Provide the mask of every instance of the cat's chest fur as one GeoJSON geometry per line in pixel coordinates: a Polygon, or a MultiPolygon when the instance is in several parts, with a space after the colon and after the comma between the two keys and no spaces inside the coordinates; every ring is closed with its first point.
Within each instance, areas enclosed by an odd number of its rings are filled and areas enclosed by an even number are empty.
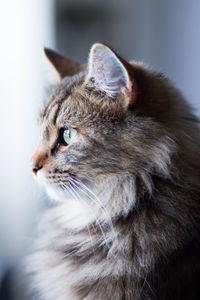
{"type": "Polygon", "coordinates": [[[72,200],[65,204],[52,209],[45,215],[41,224],[41,236],[36,242],[36,249],[34,253],[28,257],[29,272],[33,274],[32,279],[32,286],[40,293],[36,293],[38,299],[52,300],[56,299],[63,300],[76,300],[83,299],[87,300],[102,299],[108,300],[113,299],[133,299],[140,291],[141,287],[144,283],[138,276],[139,261],[133,266],[135,262],[131,260],[133,252],[132,243],[133,241],[132,232],[128,229],[125,235],[126,229],[122,226],[119,230],[109,227],[108,224],[102,224],[98,223],[95,216],[88,207],[72,200]],[[134,292],[130,290],[125,298],[126,292],[123,287],[127,278],[132,279],[136,274],[138,278],[135,284],[134,292]],[[135,274],[132,273],[135,268],[135,274]]]}
{"type": "Polygon", "coordinates": [[[33,285],[37,286],[37,289],[43,292],[37,295],[43,299],[61,299],[65,300],[69,299],[73,300],[84,299],[94,299],[89,296],[83,299],[81,289],[87,288],[87,286],[105,277],[110,277],[120,270],[113,270],[117,263],[115,255],[110,248],[114,238],[113,233],[106,232],[102,225],[98,224],[92,211],[88,208],[88,204],[82,204],[74,200],[69,200],[66,204],[53,208],[45,215],[41,224],[41,237],[36,242],[36,250],[34,254],[30,256],[28,264],[31,272],[34,272],[33,281],[33,285]]]}
{"type": "Polygon", "coordinates": [[[42,233],[40,238],[36,242],[36,250],[34,254],[29,257],[29,267],[34,274],[33,283],[43,292],[37,296],[43,299],[77,299],[73,290],[73,285],[77,282],[78,278],[77,267],[73,255],[76,252],[78,245],[88,243],[88,237],[86,233],[81,234],[80,231],[87,226],[89,215],[87,215],[85,208],[79,203],[72,200],[66,205],[62,205],[58,207],[54,208],[47,212],[43,219],[41,226],[42,233]]]}
{"type": "Polygon", "coordinates": [[[196,288],[193,278],[197,278],[197,274],[190,266],[198,262],[196,249],[193,252],[193,243],[191,239],[191,253],[186,250],[176,252],[184,236],[194,230],[187,223],[177,227],[178,220],[165,221],[159,207],[155,209],[148,208],[138,215],[133,212],[130,216],[120,218],[113,223],[114,228],[100,221],[88,206],[74,200],[49,210],[44,217],[41,226],[41,237],[37,240],[36,251],[28,258],[29,272],[33,274],[32,279],[33,288],[38,291],[36,299],[49,300],[103,300],[111,300],[124,299],[128,300],[166,299],[165,294],[174,299],[188,299],[194,284],[194,299],[196,300],[196,288]],[[179,276],[188,278],[185,282],[186,291],[176,288],[180,285],[179,276]],[[172,285],[172,290],[166,288],[168,284],[172,285]]]}

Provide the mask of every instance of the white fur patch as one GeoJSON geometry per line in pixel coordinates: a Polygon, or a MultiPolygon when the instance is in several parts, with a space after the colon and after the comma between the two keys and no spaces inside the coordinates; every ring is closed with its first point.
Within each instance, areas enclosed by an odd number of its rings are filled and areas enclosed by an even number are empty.
{"type": "Polygon", "coordinates": [[[91,205],[87,199],[81,198],[81,196],[76,200],[71,193],[67,190],[63,190],[55,185],[49,183],[44,174],[42,171],[38,171],[36,178],[40,185],[44,187],[47,193],[50,197],[52,201],[59,203],[57,210],[59,217],[59,223],[67,224],[69,228],[80,229],[86,227],[90,223],[96,219],[95,209],[91,205]]]}

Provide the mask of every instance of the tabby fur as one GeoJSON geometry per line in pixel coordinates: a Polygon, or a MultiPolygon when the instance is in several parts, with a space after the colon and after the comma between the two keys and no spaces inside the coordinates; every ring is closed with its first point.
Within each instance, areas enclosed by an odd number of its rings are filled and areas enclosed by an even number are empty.
{"type": "Polygon", "coordinates": [[[200,254],[199,250],[200,222],[200,139],[198,121],[181,94],[164,75],[151,70],[140,63],[126,61],[105,45],[96,43],[91,49],[88,64],[83,66],[71,63],[68,73],[67,66],[70,61],[46,48],[46,54],[59,72],[59,65],[61,80],[40,113],[40,144],[32,159],[32,167],[38,181],[44,185],[52,198],[57,200],[55,206],[49,209],[43,218],[40,237],[36,243],[34,252],[28,259],[28,268],[32,276],[30,281],[38,299],[47,300],[167,300],[200,300],[200,254]],[[57,143],[60,128],[76,127],[79,133],[73,143],[68,146],[57,143]],[[116,86],[108,86],[108,80],[116,86]],[[106,68],[114,68],[110,73],[106,68]]]}

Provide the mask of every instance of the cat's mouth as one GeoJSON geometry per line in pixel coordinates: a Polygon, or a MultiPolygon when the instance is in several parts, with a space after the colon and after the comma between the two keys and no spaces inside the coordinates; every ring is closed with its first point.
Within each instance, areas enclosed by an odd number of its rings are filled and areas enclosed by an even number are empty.
{"type": "Polygon", "coordinates": [[[73,198],[74,200],[81,201],[82,197],[86,196],[91,197],[91,193],[92,193],[88,186],[73,173],[68,172],[65,176],[61,177],[60,175],[50,175],[46,176],[42,170],[37,173],[36,178],[39,184],[43,187],[44,187],[47,193],[52,199],[60,202],[61,201],[65,201],[73,198]]]}
{"type": "Polygon", "coordinates": [[[35,177],[40,186],[42,186],[46,191],[50,198],[57,201],[66,201],[66,199],[70,197],[70,195],[67,186],[69,185],[69,181],[68,181],[66,176],[64,177],[66,177],[64,182],[58,177],[60,176],[48,176],[43,173],[41,169],[41,171],[39,171],[35,177]]]}

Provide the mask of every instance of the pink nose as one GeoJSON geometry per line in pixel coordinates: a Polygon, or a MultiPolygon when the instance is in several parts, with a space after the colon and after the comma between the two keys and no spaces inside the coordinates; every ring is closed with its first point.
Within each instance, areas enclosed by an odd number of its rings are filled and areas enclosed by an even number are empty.
{"type": "Polygon", "coordinates": [[[34,154],[31,159],[31,169],[34,174],[37,175],[37,172],[41,169],[43,168],[45,162],[48,158],[48,155],[46,151],[42,151],[38,148],[34,154]]]}
{"type": "Polygon", "coordinates": [[[32,166],[32,171],[36,176],[37,174],[37,172],[41,169],[42,169],[43,166],[41,165],[36,164],[38,163],[33,163],[32,166]]]}

